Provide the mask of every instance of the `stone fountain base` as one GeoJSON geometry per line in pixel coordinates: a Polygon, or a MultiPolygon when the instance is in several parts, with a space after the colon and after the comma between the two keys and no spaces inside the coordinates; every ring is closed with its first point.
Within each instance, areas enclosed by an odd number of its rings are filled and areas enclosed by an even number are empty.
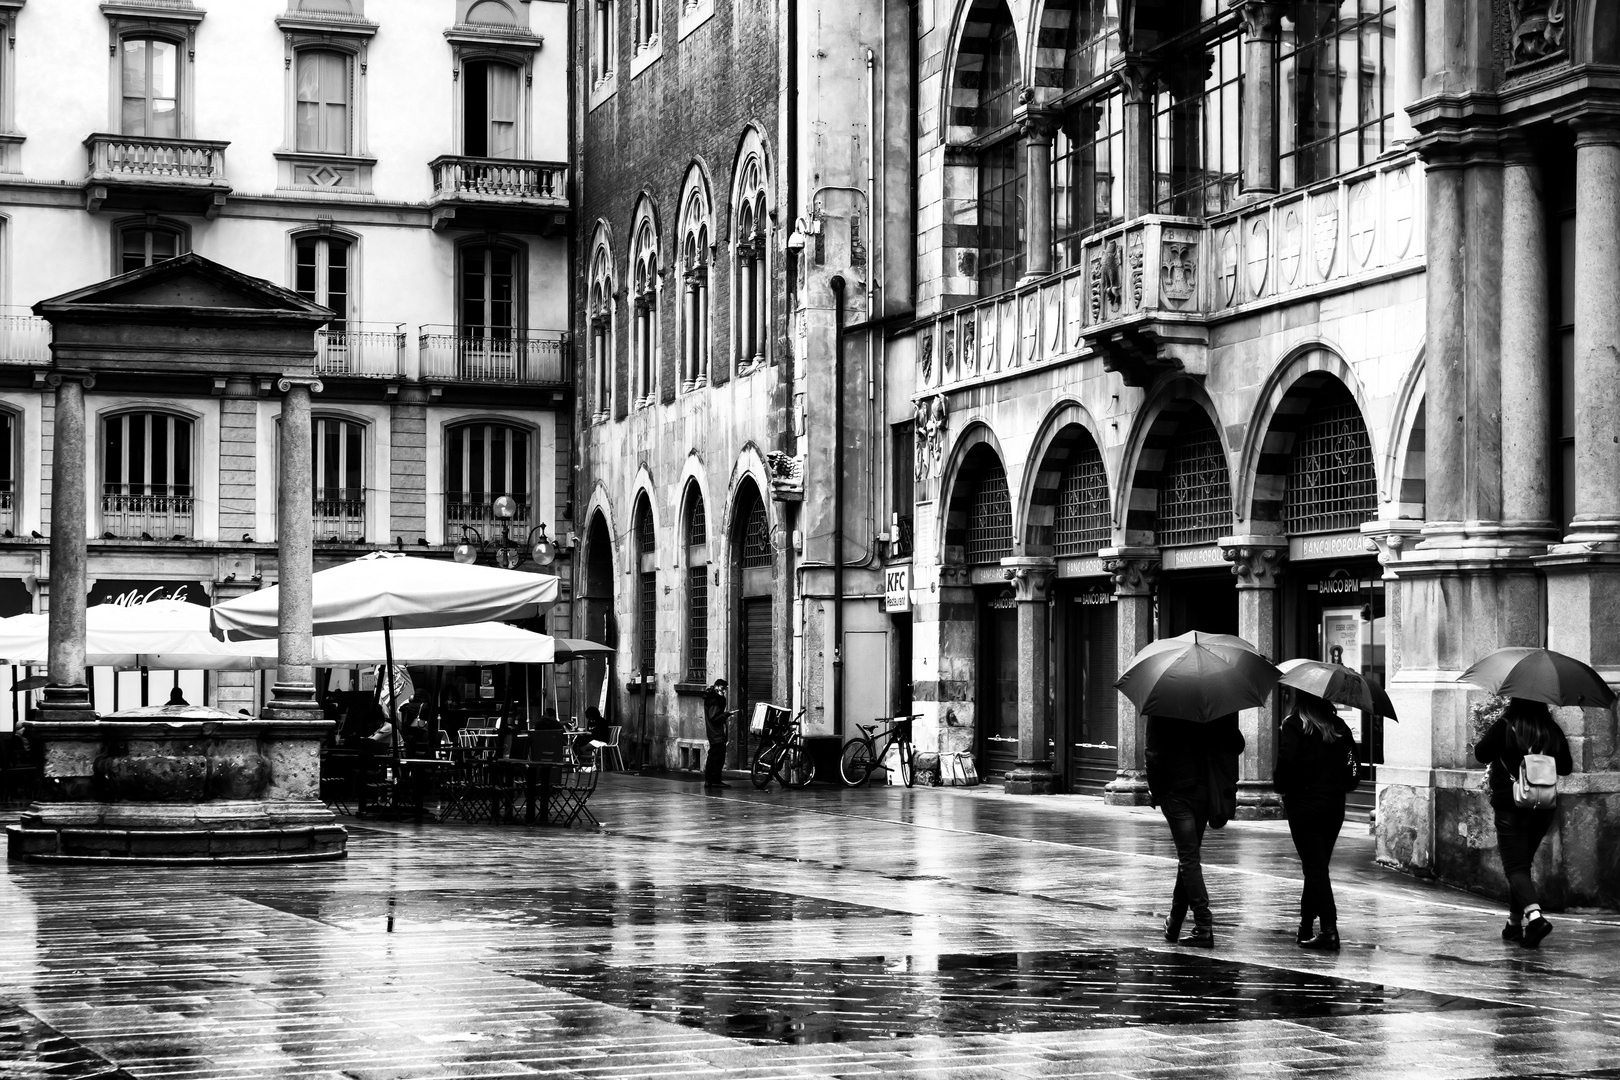
{"type": "Polygon", "coordinates": [[[346,831],[319,798],[320,744],[332,726],[324,720],[251,719],[189,706],[132,710],[101,719],[34,721],[23,732],[45,748],[42,797],[6,832],[9,859],[40,862],[295,862],[339,858],[346,854],[346,831]]]}

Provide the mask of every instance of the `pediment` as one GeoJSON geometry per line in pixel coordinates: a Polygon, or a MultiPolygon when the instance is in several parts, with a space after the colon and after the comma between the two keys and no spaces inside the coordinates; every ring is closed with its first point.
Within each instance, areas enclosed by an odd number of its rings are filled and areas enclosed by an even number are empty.
{"type": "Polygon", "coordinates": [[[180,308],[195,316],[209,311],[279,313],[294,316],[322,316],[322,322],[331,317],[330,311],[266,280],[251,277],[192,252],[182,256],[39,302],[34,311],[48,317],[109,307],[180,308]]]}

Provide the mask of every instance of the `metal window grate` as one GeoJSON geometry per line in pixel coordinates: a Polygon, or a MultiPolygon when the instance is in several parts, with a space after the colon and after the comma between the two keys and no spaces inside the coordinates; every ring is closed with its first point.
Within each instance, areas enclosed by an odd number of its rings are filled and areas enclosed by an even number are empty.
{"type": "Polygon", "coordinates": [[[1309,412],[1294,451],[1290,476],[1284,499],[1284,520],[1289,534],[1352,530],[1376,516],[1377,496],[1373,456],[1367,431],[1357,405],[1351,400],[1315,407],[1309,412]]]}
{"type": "Polygon", "coordinates": [[[1190,425],[1177,432],[1175,445],[1170,451],[1162,474],[1158,500],[1156,538],[1161,546],[1214,543],[1232,525],[1229,475],[1223,449],[1217,433],[1206,419],[1194,427],[1190,425]]]}
{"type": "Polygon", "coordinates": [[[688,682],[699,683],[706,681],[708,637],[707,633],[708,595],[708,573],[706,565],[696,565],[688,567],[687,590],[688,620],[686,678],[688,682]]]}
{"type": "Polygon", "coordinates": [[[1087,442],[1065,469],[1061,479],[1055,533],[1056,554],[1061,555],[1089,555],[1109,543],[1112,537],[1110,508],[1105,474],[1100,454],[1095,446],[1087,442]]]}
{"type": "Polygon", "coordinates": [[[656,572],[644,572],[639,575],[639,658],[642,672],[655,671],[656,655],[656,572]]]}
{"type": "Polygon", "coordinates": [[[705,507],[701,497],[694,496],[688,520],[686,543],[688,547],[707,545],[707,531],[705,507]]]}
{"type": "Polygon", "coordinates": [[[768,521],[763,503],[756,500],[751,506],[746,521],[743,540],[742,563],[743,569],[755,569],[771,567],[771,551],[768,521]]]}
{"type": "Polygon", "coordinates": [[[971,565],[995,564],[1012,554],[1012,516],[1005,470],[998,460],[981,466],[970,506],[966,543],[966,562],[971,565]]]}

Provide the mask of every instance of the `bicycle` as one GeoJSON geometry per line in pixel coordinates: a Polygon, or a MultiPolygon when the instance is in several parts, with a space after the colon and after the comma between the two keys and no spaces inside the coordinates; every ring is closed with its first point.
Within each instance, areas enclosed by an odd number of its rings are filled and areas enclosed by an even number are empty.
{"type": "Polygon", "coordinates": [[[845,742],[840,755],[840,773],[845,784],[852,787],[864,785],[874,770],[885,767],[882,764],[889,749],[894,747],[902,783],[908,788],[914,786],[915,774],[911,734],[912,722],[922,714],[915,714],[905,717],[879,719],[891,725],[881,750],[877,746],[877,724],[856,724],[862,734],[845,742]]]}
{"type": "Polygon", "coordinates": [[[754,788],[764,790],[773,778],[784,787],[805,788],[813,781],[815,773],[814,764],[803,740],[801,723],[804,709],[787,719],[787,710],[773,707],[762,734],[764,739],[752,759],[751,780],[754,788]]]}

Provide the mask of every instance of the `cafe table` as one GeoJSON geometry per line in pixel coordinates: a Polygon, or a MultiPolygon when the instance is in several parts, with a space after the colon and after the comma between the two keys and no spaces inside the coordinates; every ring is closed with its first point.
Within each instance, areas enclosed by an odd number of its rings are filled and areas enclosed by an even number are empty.
{"type": "Polygon", "coordinates": [[[400,770],[400,782],[409,794],[410,804],[415,817],[419,819],[428,816],[425,807],[426,790],[433,779],[443,770],[455,767],[455,761],[437,758],[399,758],[398,763],[400,770]]]}
{"type": "MultiPolygon", "coordinates": [[[[536,821],[536,806],[547,808],[541,812],[549,824],[549,809],[553,785],[552,770],[559,766],[554,761],[507,757],[494,759],[490,764],[495,768],[513,772],[522,771],[525,797],[525,822],[531,825],[536,821]]],[[[507,820],[512,820],[512,809],[508,806],[507,820]]]]}

